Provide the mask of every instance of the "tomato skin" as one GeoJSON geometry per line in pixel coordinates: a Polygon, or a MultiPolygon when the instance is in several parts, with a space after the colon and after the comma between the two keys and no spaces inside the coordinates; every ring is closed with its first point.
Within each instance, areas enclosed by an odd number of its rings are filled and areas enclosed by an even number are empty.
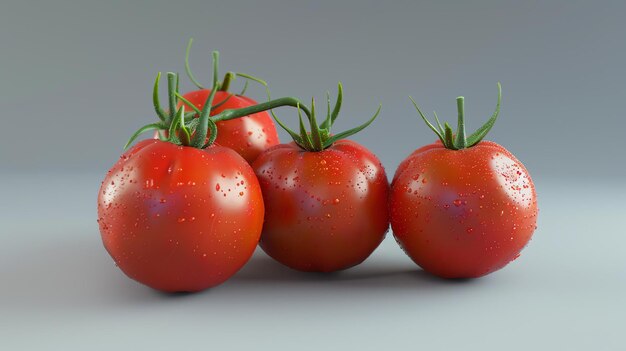
{"type": "Polygon", "coordinates": [[[278,145],[266,151],[252,164],[260,183],[266,207],[265,221],[260,246],[267,254],[283,264],[300,271],[330,272],[349,268],[360,263],[370,255],[384,238],[389,226],[387,202],[389,187],[385,171],[377,157],[364,147],[350,140],[339,140],[327,149],[317,152],[307,152],[294,143],[278,145]]]}
{"type": "Polygon", "coordinates": [[[392,230],[397,241],[410,258],[426,271],[444,278],[473,278],[483,276],[500,269],[516,258],[529,241],[535,229],[538,212],[535,187],[529,174],[521,162],[503,147],[493,142],[482,141],[475,146],[460,150],[447,150],[440,142],[431,144],[417,150],[404,160],[398,168],[391,186],[390,199],[390,213],[392,230]]]}
{"type": "MultiPolygon", "coordinates": [[[[279,144],[278,134],[272,118],[268,113],[264,111],[240,118],[226,121],[217,122],[218,134],[215,144],[230,148],[234,150],[250,163],[254,161],[261,152],[272,146],[279,144]]],[[[211,115],[215,115],[227,109],[236,109],[256,105],[257,102],[245,96],[237,95],[222,91],[217,91],[213,101],[213,105],[219,104],[228,98],[226,102],[211,111],[211,115]]],[[[184,94],[183,97],[195,105],[198,109],[202,109],[211,91],[210,89],[202,89],[184,94]]],[[[182,105],[182,101],[178,106],[182,105]]]]}
{"type": "Polygon", "coordinates": [[[122,271],[131,278],[155,289],[167,292],[194,292],[218,285],[226,280],[241,268],[253,254],[261,232],[264,214],[264,207],[258,182],[247,162],[232,150],[221,146],[212,146],[204,150],[180,146],[152,139],[139,142],[121,157],[104,178],[98,197],[98,220],[104,246],[122,271]]]}

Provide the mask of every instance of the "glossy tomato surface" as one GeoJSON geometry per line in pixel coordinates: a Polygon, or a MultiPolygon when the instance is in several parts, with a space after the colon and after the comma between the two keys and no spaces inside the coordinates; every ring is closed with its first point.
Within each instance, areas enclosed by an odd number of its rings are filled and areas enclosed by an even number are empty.
{"type": "Polygon", "coordinates": [[[220,284],[239,270],[252,255],[261,233],[264,211],[261,191],[253,171],[246,161],[231,149],[219,146],[212,146],[204,150],[180,146],[157,140],[144,140],[137,144],[122,156],[105,177],[98,196],[98,220],[104,246],[122,271],[130,277],[155,289],[170,292],[193,292],[220,284]]]}
{"type": "Polygon", "coordinates": [[[389,185],[384,169],[376,156],[358,143],[347,140],[339,140],[327,149],[317,152],[307,152],[294,143],[278,145],[261,154],[253,166],[261,186],[266,208],[265,222],[260,245],[266,253],[281,263],[298,270],[328,272],[345,269],[358,264],[367,258],[382,241],[389,226],[387,202],[389,185]]]}
{"type": "Polygon", "coordinates": [[[538,211],[535,188],[530,176],[522,163],[503,147],[493,142],[482,141],[475,146],[460,150],[448,150],[439,142],[422,147],[414,152],[400,164],[392,182],[390,197],[391,226],[396,239],[407,255],[426,271],[445,278],[468,278],[479,277],[500,269],[516,258],[529,241],[535,229],[538,211]]]}
{"type": "MultiPolygon", "coordinates": [[[[222,121],[217,123],[218,131],[218,135],[215,143],[232,149],[238,153],[250,163],[254,161],[262,151],[279,143],[278,135],[272,117],[266,111],[227,121],[222,121]]],[[[219,91],[215,94],[213,105],[223,104],[211,111],[211,115],[215,115],[227,109],[236,109],[256,105],[257,102],[245,96],[235,95],[227,92],[219,91]]],[[[203,90],[192,91],[182,96],[195,105],[198,109],[202,109],[210,93],[210,89],[201,89],[203,90]]]]}

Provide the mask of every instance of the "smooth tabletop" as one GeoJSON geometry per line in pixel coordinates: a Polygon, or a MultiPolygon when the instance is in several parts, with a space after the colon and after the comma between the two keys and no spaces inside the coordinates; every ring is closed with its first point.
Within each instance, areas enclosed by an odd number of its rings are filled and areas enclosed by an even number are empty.
{"type": "Polygon", "coordinates": [[[581,182],[536,181],[540,207],[539,228],[520,258],[502,270],[481,279],[460,281],[440,280],[421,271],[398,247],[390,234],[370,258],[357,267],[336,274],[306,274],[283,267],[258,250],[245,267],[225,284],[201,293],[172,295],[156,292],[125,277],[103,248],[97,227],[95,201],[100,175],[59,175],[3,175],[0,184],[2,237],[0,260],[0,345],[2,349],[99,350],[123,349],[182,350],[203,348],[273,350],[361,349],[372,350],[406,347],[434,350],[549,349],[586,350],[623,349],[626,308],[626,258],[622,248],[626,242],[621,220],[626,212],[626,186],[613,181],[591,186],[581,182]]]}

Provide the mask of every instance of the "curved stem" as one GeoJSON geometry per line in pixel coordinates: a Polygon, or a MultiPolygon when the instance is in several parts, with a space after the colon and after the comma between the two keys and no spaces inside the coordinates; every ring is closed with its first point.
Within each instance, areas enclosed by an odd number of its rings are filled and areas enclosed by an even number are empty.
{"type": "Polygon", "coordinates": [[[185,70],[188,77],[192,82],[195,85],[200,89],[204,89],[204,87],[197,81],[193,75],[189,64],[189,60],[190,50],[193,42],[193,38],[190,38],[186,49],[185,60],[185,70]]]}
{"type": "Polygon", "coordinates": [[[299,107],[306,114],[308,118],[311,118],[311,112],[297,98],[291,97],[283,97],[248,107],[237,109],[231,109],[225,110],[218,114],[212,117],[212,121],[216,122],[234,119],[252,114],[269,110],[275,108],[285,106],[299,107]]]}
{"type": "Polygon", "coordinates": [[[168,116],[162,108],[161,109],[159,98],[159,83],[161,76],[161,72],[158,72],[153,88],[153,105],[156,113],[158,117],[162,122],[166,122],[168,120],[168,116]]]}

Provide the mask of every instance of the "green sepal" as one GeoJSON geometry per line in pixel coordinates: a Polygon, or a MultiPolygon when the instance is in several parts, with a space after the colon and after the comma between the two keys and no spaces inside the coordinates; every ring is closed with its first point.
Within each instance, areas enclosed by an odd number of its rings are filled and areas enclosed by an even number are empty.
{"type": "MultiPolygon", "coordinates": [[[[338,83],[338,89],[337,100],[331,113],[329,95],[327,92],[327,112],[326,117],[323,123],[319,126],[316,117],[315,99],[312,99],[310,111],[296,99],[295,100],[298,109],[299,129],[299,135],[290,129],[270,110],[270,112],[279,125],[288,132],[296,143],[303,149],[309,151],[321,151],[329,147],[335,142],[359,132],[371,124],[376,119],[380,112],[382,106],[380,104],[373,117],[365,123],[355,128],[340,133],[335,135],[331,135],[330,130],[339,113],[342,104],[343,92],[341,83],[338,83]],[[302,117],[303,110],[309,119],[310,133],[306,129],[302,117]]],[[[271,98],[268,92],[268,99],[271,98]]],[[[293,104],[293,101],[288,102],[293,104]]]]}
{"type": "MultiPolygon", "coordinates": [[[[439,131],[443,136],[444,131],[443,127],[440,121],[436,112],[437,111],[433,111],[433,114],[435,118],[439,131]]],[[[413,102],[415,103],[414,100],[413,102]]]]}
{"type": "Polygon", "coordinates": [[[193,110],[194,110],[194,114],[197,114],[198,116],[201,114],[201,110],[198,108],[192,103],[177,92],[175,94],[178,99],[188,106],[193,110]]]}
{"type": "Polygon", "coordinates": [[[166,122],[170,118],[169,117],[166,113],[161,107],[159,99],[159,83],[161,76],[161,72],[158,72],[157,77],[156,77],[153,89],[153,105],[156,113],[158,117],[162,122],[166,122]]]}
{"type": "Polygon", "coordinates": [[[331,130],[330,129],[334,123],[338,116],[341,108],[342,107],[343,93],[343,88],[341,82],[339,82],[338,85],[338,91],[336,101],[333,110],[330,115],[330,121],[325,121],[320,127],[327,130],[331,130]]]}
{"type": "Polygon", "coordinates": [[[466,136],[465,128],[464,105],[464,97],[457,97],[457,102],[458,118],[456,136],[448,123],[444,123],[443,128],[435,111],[434,116],[437,123],[437,128],[429,121],[419,108],[413,98],[409,96],[410,99],[421,117],[427,125],[439,138],[445,147],[452,150],[458,150],[468,148],[478,144],[484,138],[494,125],[499,115],[501,102],[501,85],[498,81],[498,96],[496,108],[492,116],[479,128],[469,136],[466,136]]]}
{"type": "Polygon", "coordinates": [[[444,144],[447,148],[455,150],[457,149],[455,145],[454,146],[453,132],[451,127],[446,121],[444,124],[444,144]]]}
{"type": "Polygon", "coordinates": [[[427,125],[438,137],[442,142],[442,143],[446,144],[444,135],[444,131],[442,129],[441,124],[437,118],[437,122],[440,129],[439,131],[427,118],[423,113],[415,101],[410,95],[409,98],[412,102],[415,108],[418,112],[421,117],[427,125]]]}
{"type": "Polygon", "coordinates": [[[166,126],[162,123],[153,123],[144,126],[138,129],[129,139],[125,145],[123,149],[126,150],[135,140],[139,135],[145,132],[152,130],[165,130],[166,126]]]}
{"type": "Polygon", "coordinates": [[[298,133],[295,132],[283,123],[274,113],[270,111],[274,119],[279,125],[282,128],[288,133],[297,144],[302,145],[304,142],[298,133]]]}
{"type": "Polygon", "coordinates": [[[307,132],[303,122],[301,110],[300,106],[298,103],[297,110],[298,108],[298,113],[300,132],[300,137],[302,141],[302,145],[305,149],[310,150],[314,149],[313,148],[313,143],[311,139],[309,134],[307,132]]]}
{"type": "MultiPolygon", "coordinates": [[[[268,88],[268,86],[267,82],[257,77],[255,77],[251,75],[239,72],[236,72],[235,75],[236,76],[244,78],[248,80],[251,80],[256,82],[262,85],[266,88],[268,88]]],[[[242,93],[239,95],[243,95],[243,91],[242,93]]]]}
{"type": "MultiPolygon", "coordinates": [[[[199,119],[198,126],[196,129],[191,145],[197,148],[203,148],[206,142],[207,134],[209,123],[213,122],[213,127],[215,124],[213,121],[209,122],[210,118],[210,112],[212,108],[212,103],[216,93],[217,89],[212,89],[202,110],[200,111],[198,119],[199,119]]],[[[210,135],[214,142],[217,135],[216,129],[210,135]]],[[[212,144],[212,142],[207,144],[212,144]]]]}
{"type": "Polygon", "coordinates": [[[359,132],[370,125],[378,116],[382,108],[382,104],[380,104],[377,109],[374,115],[368,121],[361,125],[355,128],[339,133],[328,138],[324,143],[324,148],[328,148],[335,142],[341,139],[344,139],[359,132]]]}
{"type": "Polygon", "coordinates": [[[176,117],[178,120],[179,118],[179,124],[180,128],[179,129],[182,134],[181,141],[182,145],[187,146],[191,145],[191,135],[185,124],[185,119],[184,106],[183,104],[177,112],[176,117]]]}
{"type": "Polygon", "coordinates": [[[210,118],[207,120],[208,124],[208,128],[210,132],[208,136],[208,139],[205,144],[201,145],[203,149],[213,144],[215,141],[217,137],[217,127],[215,122],[210,118]]]}
{"type": "Polygon", "coordinates": [[[238,95],[244,95],[249,85],[249,81],[247,79],[244,84],[244,87],[243,88],[238,95]]]}
{"type": "Polygon", "coordinates": [[[196,80],[192,73],[189,63],[189,58],[191,47],[193,42],[193,38],[190,38],[186,49],[185,60],[185,70],[188,77],[194,85],[195,85],[200,89],[204,89],[204,86],[196,80]]]}
{"type": "Polygon", "coordinates": [[[315,115],[315,101],[316,100],[312,99],[311,104],[311,114],[309,122],[310,122],[311,136],[313,148],[317,150],[321,150],[324,149],[322,141],[320,134],[320,128],[318,125],[315,115]]]}
{"type": "Polygon", "coordinates": [[[339,114],[340,110],[342,106],[343,94],[343,88],[341,82],[339,82],[338,85],[338,91],[335,105],[332,113],[331,114],[331,126],[333,125],[339,114]]]}
{"type": "Polygon", "coordinates": [[[327,112],[325,120],[320,127],[321,130],[326,132],[328,135],[328,132],[332,123],[331,114],[331,107],[330,109],[331,102],[330,98],[330,94],[327,90],[326,94],[327,104],[327,112]]]}
{"type": "Polygon", "coordinates": [[[496,108],[493,114],[486,123],[479,128],[472,134],[467,138],[467,146],[469,147],[473,146],[482,140],[487,134],[491,129],[495,123],[498,117],[500,111],[501,99],[501,85],[498,81],[497,85],[498,87],[498,95],[496,108]]]}
{"type": "Polygon", "coordinates": [[[236,94],[230,93],[229,94],[225,99],[224,99],[220,102],[212,106],[212,110],[213,110],[217,109],[223,105],[235,95],[236,94]]]}

